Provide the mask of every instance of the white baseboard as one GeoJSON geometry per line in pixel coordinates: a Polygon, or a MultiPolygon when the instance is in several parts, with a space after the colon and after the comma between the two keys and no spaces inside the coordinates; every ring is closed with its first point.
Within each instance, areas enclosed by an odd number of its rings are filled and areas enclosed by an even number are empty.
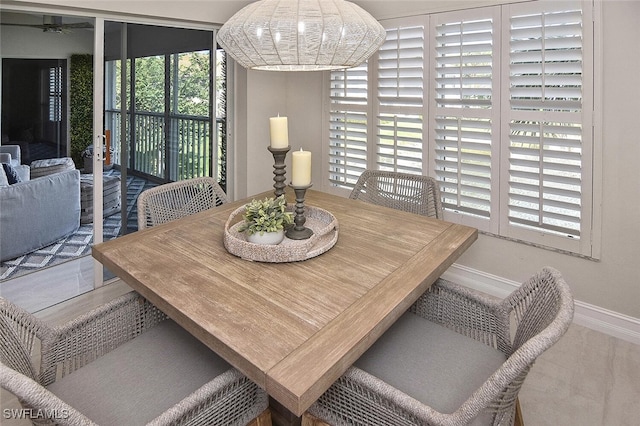
{"type": "MultiPolygon", "coordinates": [[[[640,319],[625,315],[583,302],[576,300],[575,304],[574,323],[632,343],[640,345],[640,319]]],[[[520,283],[460,265],[454,263],[442,276],[443,278],[494,296],[503,298],[519,287],[520,283]]]]}

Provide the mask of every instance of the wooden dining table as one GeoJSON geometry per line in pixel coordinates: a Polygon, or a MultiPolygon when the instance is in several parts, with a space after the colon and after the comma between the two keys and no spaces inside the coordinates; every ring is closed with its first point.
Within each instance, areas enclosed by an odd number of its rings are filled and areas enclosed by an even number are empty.
{"type": "MultiPolygon", "coordinates": [[[[315,257],[302,261],[277,263],[249,261],[229,253],[223,244],[226,222],[232,212],[253,198],[261,199],[273,193],[265,193],[127,235],[93,246],[93,257],[167,314],[171,318],[268,392],[282,418],[300,416],[338,377],[344,373],[477,238],[476,229],[321,192],[309,189],[306,194],[305,205],[318,207],[332,213],[338,221],[338,240],[330,249],[315,257]]],[[[287,192],[288,201],[293,201],[293,190],[287,192]]]]}

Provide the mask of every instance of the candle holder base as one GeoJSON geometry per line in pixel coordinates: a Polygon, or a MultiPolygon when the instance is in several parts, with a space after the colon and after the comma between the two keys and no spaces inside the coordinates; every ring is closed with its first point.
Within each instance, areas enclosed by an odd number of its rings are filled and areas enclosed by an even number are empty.
{"type": "Polygon", "coordinates": [[[296,240],[302,240],[310,238],[313,234],[314,231],[304,226],[306,219],[304,215],[304,202],[306,190],[312,186],[312,184],[305,186],[298,186],[290,185],[294,190],[296,198],[294,225],[286,231],[286,235],[289,239],[296,240]]]}
{"type": "Polygon", "coordinates": [[[313,235],[313,231],[310,228],[302,227],[302,229],[296,229],[295,226],[290,228],[286,231],[286,234],[287,238],[294,240],[304,240],[309,238],[313,235]]]}
{"type": "Polygon", "coordinates": [[[274,158],[274,172],[273,170],[274,178],[273,177],[274,183],[273,187],[275,189],[274,193],[276,198],[281,195],[285,194],[285,189],[286,185],[284,182],[286,179],[285,160],[286,156],[290,149],[289,145],[285,148],[273,148],[268,145],[268,149],[272,154],[274,158]]]}

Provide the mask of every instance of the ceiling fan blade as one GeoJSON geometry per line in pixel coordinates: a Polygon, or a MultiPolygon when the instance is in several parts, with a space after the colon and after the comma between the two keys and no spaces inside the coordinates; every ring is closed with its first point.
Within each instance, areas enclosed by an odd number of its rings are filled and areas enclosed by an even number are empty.
{"type": "Polygon", "coordinates": [[[85,29],[94,28],[92,23],[86,22],[81,22],[79,23],[70,23],[58,25],[59,27],[73,29],[85,29]]]}
{"type": "Polygon", "coordinates": [[[12,23],[0,22],[0,26],[1,25],[32,28],[41,30],[45,32],[62,32],[67,30],[78,29],[90,29],[94,28],[92,24],[88,22],[75,23],[61,24],[30,24],[12,23]]]}
{"type": "Polygon", "coordinates": [[[42,25],[34,24],[28,24],[14,23],[0,22],[0,25],[11,26],[27,27],[36,28],[42,28],[42,25]]]}

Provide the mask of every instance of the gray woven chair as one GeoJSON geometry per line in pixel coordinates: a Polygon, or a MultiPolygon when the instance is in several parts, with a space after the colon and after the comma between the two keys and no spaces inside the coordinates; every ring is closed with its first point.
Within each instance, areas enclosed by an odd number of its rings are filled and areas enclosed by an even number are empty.
{"type": "Polygon", "coordinates": [[[81,425],[215,425],[245,425],[268,408],[268,397],[266,393],[185,331],[137,293],[131,292],[93,310],[61,326],[52,327],[6,300],[0,297],[0,385],[15,395],[31,417],[38,412],[41,418],[32,420],[40,424],[81,425]],[[37,359],[38,346],[41,357],[39,370],[31,359],[37,359]]]}
{"type": "Polygon", "coordinates": [[[565,333],[573,318],[573,298],[566,283],[557,271],[545,267],[504,300],[498,300],[450,282],[439,280],[340,378],[321,397],[308,411],[313,416],[332,425],[509,425],[513,424],[518,393],[529,370],[538,356],[551,346],[565,333]]]}
{"type": "Polygon", "coordinates": [[[228,198],[214,178],[208,177],[199,177],[170,183],[151,188],[141,193],[137,201],[138,215],[138,229],[140,230],[200,212],[228,202],[228,198]]]}
{"type": "Polygon", "coordinates": [[[443,219],[441,196],[437,181],[429,176],[374,170],[365,170],[360,176],[349,198],[361,200],[370,203],[439,219],[443,219]]]}

